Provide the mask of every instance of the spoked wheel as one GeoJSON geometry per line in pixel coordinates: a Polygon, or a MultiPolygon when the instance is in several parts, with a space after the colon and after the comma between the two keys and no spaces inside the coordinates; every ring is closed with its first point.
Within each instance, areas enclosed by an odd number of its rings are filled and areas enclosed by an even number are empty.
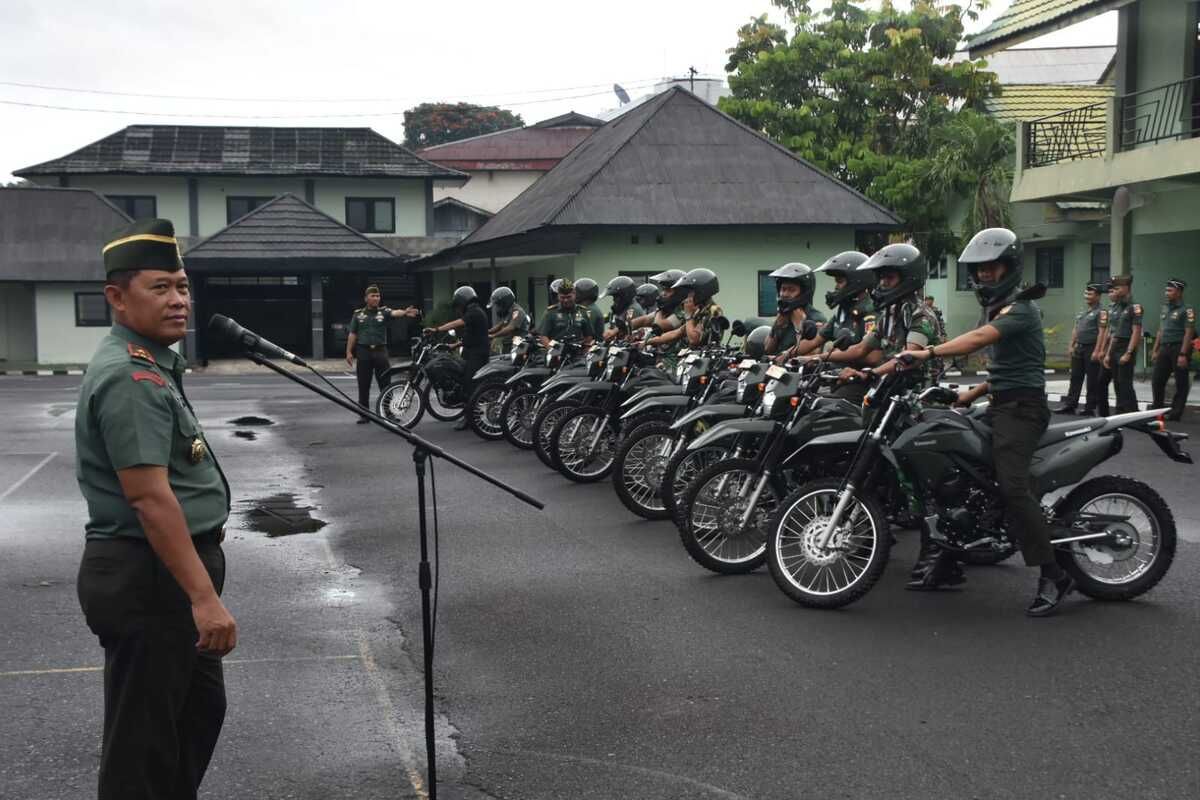
{"type": "Polygon", "coordinates": [[[446,422],[458,420],[462,416],[464,409],[464,403],[461,397],[461,387],[449,388],[441,386],[435,387],[427,383],[424,389],[424,404],[431,416],[440,421],[446,422]]]}
{"type": "Polygon", "coordinates": [[[483,383],[475,388],[467,405],[468,415],[468,424],[472,431],[485,440],[493,441],[504,438],[500,423],[500,409],[504,400],[507,388],[501,380],[491,380],[483,383]]]}
{"type": "Polygon", "coordinates": [[[824,537],[827,525],[838,503],[842,479],[824,479],[804,485],[786,500],[772,521],[767,550],[767,559],[772,578],[786,595],[799,604],[816,608],[837,608],[858,600],[871,589],[883,572],[890,554],[891,538],[886,516],[877,500],[869,494],[854,492],[840,522],[826,543],[824,537]]]}
{"type": "Polygon", "coordinates": [[[1147,592],[1165,576],[1173,560],[1176,548],[1176,527],[1171,510],[1157,492],[1142,482],[1118,476],[1101,476],[1081,484],[1064,499],[1056,514],[1061,520],[1074,522],[1071,535],[1105,532],[1106,538],[1068,543],[1059,547],[1056,557],[1060,564],[1076,580],[1078,590],[1089,597],[1105,600],[1128,600],[1147,592]]]}
{"type": "Polygon", "coordinates": [[[411,428],[419,422],[424,413],[426,405],[424,394],[419,387],[406,377],[391,384],[381,392],[376,401],[376,413],[407,429],[411,428]]]}
{"type": "Polygon", "coordinates": [[[668,462],[664,473],[662,499],[665,510],[681,531],[687,525],[686,493],[691,483],[701,472],[728,455],[728,451],[720,446],[706,447],[696,451],[688,451],[685,446],[678,449],[668,462]]]}
{"type": "Polygon", "coordinates": [[[689,555],[706,569],[723,574],[740,574],[752,571],[763,565],[767,526],[781,499],[777,489],[768,478],[755,503],[754,494],[761,482],[757,461],[750,459],[730,459],[715,464],[700,473],[689,487],[685,501],[688,511],[687,523],[680,532],[681,540],[689,555]],[[748,523],[743,526],[742,520],[753,502],[753,508],[748,523]]]}
{"type": "Polygon", "coordinates": [[[537,413],[545,399],[527,386],[513,388],[501,406],[499,420],[503,436],[511,444],[521,449],[529,450],[533,448],[533,426],[537,413]]]}
{"type": "Polygon", "coordinates": [[[583,483],[594,482],[602,479],[608,475],[613,466],[617,441],[617,432],[607,413],[599,407],[586,406],[572,409],[559,420],[552,433],[549,450],[559,472],[572,481],[583,483]]]}
{"type": "Polygon", "coordinates": [[[532,435],[535,454],[544,465],[552,469],[557,469],[552,458],[550,448],[550,437],[558,423],[567,413],[578,407],[578,403],[572,400],[562,401],[554,401],[546,400],[542,405],[535,418],[532,435]]]}
{"type": "Polygon", "coordinates": [[[634,428],[623,440],[617,453],[613,471],[613,484],[618,497],[629,510],[647,519],[665,519],[670,516],[663,503],[662,494],[663,479],[668,461],[673,454],[676,435],[670,429],[669,425],[662,423],[647,423],[634,428]]]}

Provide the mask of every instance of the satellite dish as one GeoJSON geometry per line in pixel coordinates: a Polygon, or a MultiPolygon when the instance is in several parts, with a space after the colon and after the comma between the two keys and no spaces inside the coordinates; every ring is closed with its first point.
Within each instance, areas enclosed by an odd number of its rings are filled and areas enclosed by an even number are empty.
{"type": "Polygon", "coordinates": [[[622,106],[630,102],[630,97],[627,91],[620,85],[614,83],[613,90],[622,106]]]}

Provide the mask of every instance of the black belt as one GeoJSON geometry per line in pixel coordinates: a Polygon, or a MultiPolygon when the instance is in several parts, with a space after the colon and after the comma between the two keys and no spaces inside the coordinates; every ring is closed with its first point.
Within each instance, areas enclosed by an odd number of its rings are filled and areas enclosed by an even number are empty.
{"type": "Polygon", "coordinates": [[[991,393],[991,402],[999,404],[1025,400],[1046,401],[1046,395],[1044,390],[1030,387],[1017,387],[1017,388],[995,391],[991,393]]]}
{"type": "Polygon", "coordinates": [[[225,537],[225,530],[222,528],[215,531],[195,535],[191,538],[195,544],[219,544],[223,542],[225,537]]]}
{"type": "Polygon", "coordinates": [[[356,347],[365,348],[363,349],[372,350],[383,349],[387,345],[381,344],[357,344],[356,347]]]}

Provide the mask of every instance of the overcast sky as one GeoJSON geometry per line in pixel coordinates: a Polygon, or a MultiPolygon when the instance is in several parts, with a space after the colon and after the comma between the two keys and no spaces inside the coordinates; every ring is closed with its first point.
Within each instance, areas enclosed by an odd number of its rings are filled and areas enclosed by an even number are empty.
{"type": "MultiPolygon", "coordinates": [[[[402,110],[424,101],[464,101],[503,105],[533,122],[571,110],[594,114],[617,105],[610,85],[621,82],[635,98],[664,76],[683,74],[690,65],[709,75],[723,75],[724,51],[734,43],[737,28],[755,14],[774,11],[767,0],[676,1],[672,0],[609,0],[598,4],[529,0],[505,3],[452,0],[430,3],[305,0],[207,0],[122,0],[113,4],[85,0],[1,0],[0,19],[0,181],[12,180],[11,171],[68,153],[127,125],[138,123],[369,126],[398,141],[403,137],[402,110]],[[12,102],[97,111],[71,111],[19,106],[12,102]],[[62,91],[13,85],[17,83],[88,91],[62,91]],[[177,95],[187,99],[123,95],[177,95]]],[[[1113,13],[1024,45],[1043,46],[1115,43],[1115,20],[1113,13]]],[[[979,26],[1007,6],[1007,0],[997,0],[979,26]]]]}

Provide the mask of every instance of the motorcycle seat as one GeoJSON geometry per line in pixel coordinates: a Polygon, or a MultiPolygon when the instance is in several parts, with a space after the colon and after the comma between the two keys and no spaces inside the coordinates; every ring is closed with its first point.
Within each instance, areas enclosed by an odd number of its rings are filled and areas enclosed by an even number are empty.
{"type": "Polygon", "coordinates": [[[1093,419],[1075,420],[1049,425],[1037,444],[1038,449],[1044,447],[1058,443],[1074,436],[1082,435],[1087,431],[1100,427],[1101,423],[1093,419]]]}

